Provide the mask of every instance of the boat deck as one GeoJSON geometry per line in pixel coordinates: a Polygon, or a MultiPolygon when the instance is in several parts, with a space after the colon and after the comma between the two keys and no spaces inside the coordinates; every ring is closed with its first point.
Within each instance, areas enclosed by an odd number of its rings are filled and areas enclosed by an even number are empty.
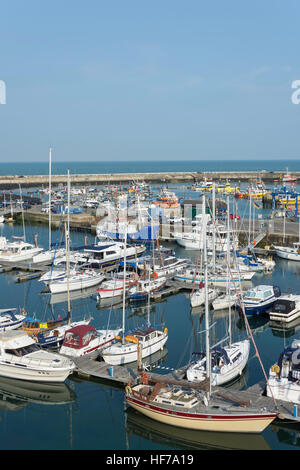
{"type": "MultiPolygon", "coordinates": [[[[213,387],[212,392],[212,401],[214,396],[216,401],[223,399],[231,401],[235,404],[242,406],[252,405],[261,408],[265,408],[269,413],[278,413],[278,419],[295,423],[300,423],[300,414],[294,415],[294,404],[280,400],[275,401],[271,398],[263,395],[264,391],[264,382],[262,381],[252,386],[245,390],[234,390],[229,388],[213,387]]],[[[80,357],[74,359],[76,366],[76,374],[79,376],[95,378],[106,381],[114,382],[121,386],[126,386],[129,382],[132,386],[137,383],[140,373],[135,362],[130,366],[111,366],[103,361],[99,361],[89,357],[80,357]]],[[[208,384],[206,381],[197,384],[188,381],[184,379],[187,366],[183,367],[164,374],[149,372],[148,375],[149,379],[158,382],[167,382],[171,384],[204,390],[208,390],[208,384]]]]}

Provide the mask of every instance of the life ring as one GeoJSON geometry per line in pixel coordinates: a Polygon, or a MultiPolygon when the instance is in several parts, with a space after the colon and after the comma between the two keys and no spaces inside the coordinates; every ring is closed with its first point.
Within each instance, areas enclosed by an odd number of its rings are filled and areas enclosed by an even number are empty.
{"type": "Polygon", "coordinates": [[[130,386],[128,384],[125,388],[126,395],[127,394],[131,394],[132,392],[132,390],[130,386]]]}
{"type": "Polygon", "coordinates": [[[273,365],[271,370],[277,374],[279,374],[280,370],[280,368],[278,364],[275,364],[273,365]]]}

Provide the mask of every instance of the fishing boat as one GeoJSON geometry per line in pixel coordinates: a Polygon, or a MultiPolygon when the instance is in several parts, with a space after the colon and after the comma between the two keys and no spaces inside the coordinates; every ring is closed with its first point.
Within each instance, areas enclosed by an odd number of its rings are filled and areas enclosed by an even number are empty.
{"type": "Polygon", "coordinates": [[[299,358],[300,352],[300,343],[299,339],[295,339],[290,346],[284,348],[278,359],[277,363],[272,365],[269,371],[269,376],[266,389],[267,396],[272,397],[289,402],[297,404],[300,404],[300,362],[299,358]]]}
{"type": "Polygon", "coordinates": [[[60,354],[73,357],[90,356],[97,356],[100,351],[110,345],[115,339],[120,332],[120,328],[112,330],[97,330],[91,325],[78,325],[68,329],[65,333],[60,350],[60,354]]]}
{"type": "Polygon", "coordinates": [[[25,380],[44,382],[63,382],[74,371],[75,365],[71,360],[56,353],[49,352],[42,349],[36,344],[33,338],[24,331],[20,330],[13,330],[0,333],[0,375],[6,377],[25,380]]]}
{"type": "MultiPolygon", "coordinates": [[[[250,289],[241,297],[241,301],[244,307],[246,315],[257,315],[261,314],[265,312],[272,307],[277,298],[281,296],[281,292],[278,286],[263,285],[259,285],[250,289]]],[[[236,304],[236,309],[241,310],[240,302],[238,301],[236,304]]]]}
{"type": "Polygon", "coordinates": [[[15,308],[11,308],[9,309],[0,309],[0,332],[3,331],[11,330],[19,328],[22,326],[24,321],[26,317],[26,315],[22,314],[18,314],[16,313],[17,309],[15,308]]]}
{"type": "Polygon", "coordinates": [[[175,208],[180,207],[180,204],[177,197],[174,192],[172,192],[166,189],[162,189],[157,198],[154,202],[154,205],[159,207],[162,208],[175,208]]]}
{"type": "Polygon", "coordinates": [[[272,321],[277,321],[283,323],[289,323],[296,319],[300,316],[300,295],[292,294],[288,294],[279,297],[274,303],[270,310],[268,311],[269,319],[272,321]]]}
{"type": "Polygon", "coordinates": [[[68,323],[70,318],[70,312],[65,317],[61,319],[58,315],[58,319],[51,319],[44,321],[34,316],[32,317],[27,316],[24,320],[21,328],[30,336],[35,336],[42,331],[47,330],[51,330],[60,326],[62,326],[68,323]]]}

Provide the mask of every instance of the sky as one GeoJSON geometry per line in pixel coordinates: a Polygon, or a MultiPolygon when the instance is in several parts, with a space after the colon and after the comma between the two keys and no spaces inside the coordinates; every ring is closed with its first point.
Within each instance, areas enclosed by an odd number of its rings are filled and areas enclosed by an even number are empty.
{"type": "Polygon", "coordinates": [[[300,4],[298,0],[270,0],[245,2],[238,0],[92,0],[80,1],[0,0],[0,84],[5,85],[5,104],[0,104],[0,162],[47,161],[51,145],[55,161],[114,161],[141,160],[298,159],[300,155],[300,104],[292,103],[292,83],[300,78],[299,46],[300,42],[299,14],[300,4]]]}

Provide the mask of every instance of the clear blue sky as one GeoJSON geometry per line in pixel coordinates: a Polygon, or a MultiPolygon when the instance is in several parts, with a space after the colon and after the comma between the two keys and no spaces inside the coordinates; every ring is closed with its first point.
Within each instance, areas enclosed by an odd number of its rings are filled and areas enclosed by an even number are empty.
{"type": "Polygon", "coordinates": [[[6,104],[0,106],[0,161],[47,161],[49,145],[53,145],[56,161],[81,160],[261,159],[300,158],[300,106],[291,103],[291,82],[300,78],[300,2],[296,0],[277,1],[203,0],[65,0],[61,1],[21,0],[3,0],[0,5],[0,79],[6,82],[6,104]]]}

